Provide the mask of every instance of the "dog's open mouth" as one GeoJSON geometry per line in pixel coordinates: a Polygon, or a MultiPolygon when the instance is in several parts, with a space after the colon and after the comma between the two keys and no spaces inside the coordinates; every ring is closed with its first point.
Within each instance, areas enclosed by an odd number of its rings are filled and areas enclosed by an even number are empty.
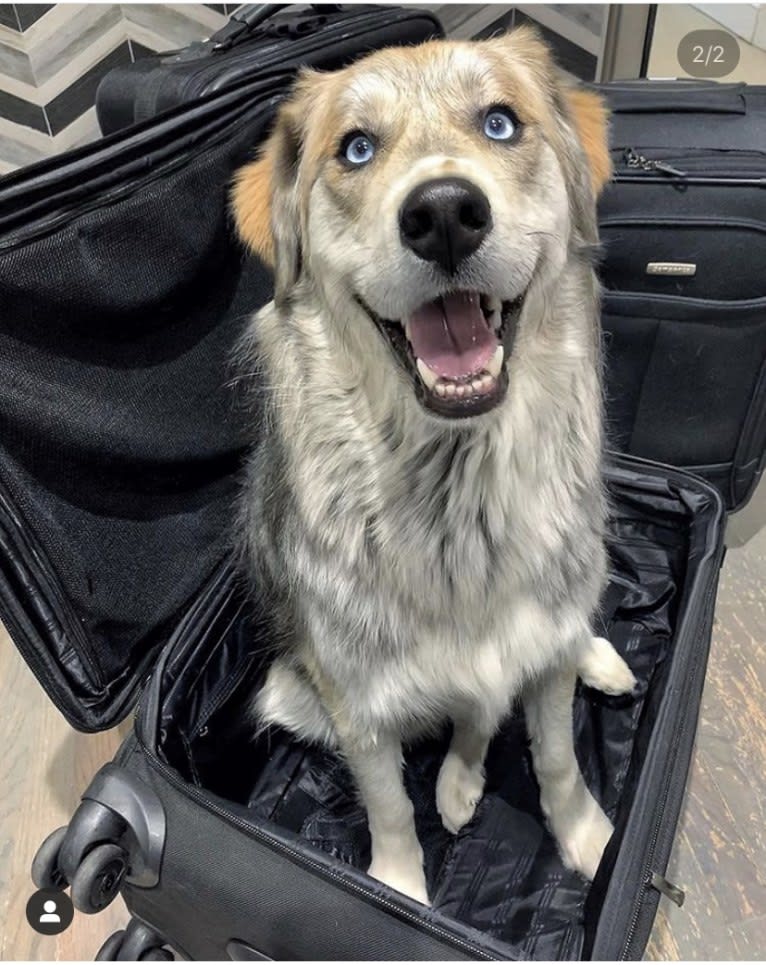
{"type": "Polygon", "coordinates": [[[461,418],[483,414],[502,401],[509,386],[505,363],[511,350],[516,321],[523,297],[508,302],[477,292],[460,291],[446,294],[421,306],[400,323],[382,320],[367,309],[387,337],[400,360],[415,378],[417,396],[427,408],[444,417],[461,418]]]}

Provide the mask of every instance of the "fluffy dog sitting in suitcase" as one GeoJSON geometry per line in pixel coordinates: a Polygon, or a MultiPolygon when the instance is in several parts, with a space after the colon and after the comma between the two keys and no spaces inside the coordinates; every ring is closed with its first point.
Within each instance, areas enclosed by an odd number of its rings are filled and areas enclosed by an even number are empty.
{"type": "Polygon", "coordinates": [[[631,691],[635,678],[608,641],[592,637],[591,622],[606,578],[605,503],[600,477],[602,447],[598,287],[592,264],[597,240],[595,197],[610,173],[605,110],[597,96],[573,85],[535,34],[524,28],[489,42],[435,42],[374,53],[340,72],[301,74],[259,158],[239,172],[232,197],[241,237],[275,268],[275,299],[256,315],[245,346],[249,366],[260,366],[270,403],[267,432],[250,459],[241,519],[253,577],[273,595],[280,651],[255,699],[257,718],[337,749],[347,762],[367,810],[372,846],[371,875],[423,903],[428,901],[420,846],[402,776],[402,744],[452,722],[452,739],[438,777],[436,801],[444,826],[455,834],[470,820],[483,793],[483,764],[489,741],[518,698],[523,702],[543,811],[566,864],[592,879],[613,828],[580,775],[573,746],[572,705],[576,675],[609,694],[631,691]]]}

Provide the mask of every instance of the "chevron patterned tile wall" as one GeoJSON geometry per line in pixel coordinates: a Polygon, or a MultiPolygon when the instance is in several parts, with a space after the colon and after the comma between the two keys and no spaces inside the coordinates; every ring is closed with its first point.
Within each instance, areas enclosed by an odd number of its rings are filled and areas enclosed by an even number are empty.
{"type": "MultiPolygon", "coordinates": [[[[99,137],[99,131],[94,107],[95,93],[100,80],[111,67],[135,60],[145,52],[180,48],[219,29],[240,4],[168,3],[67,3],[56,4],[0,4],[0,175],[99,137]]],[[[448,35],[460,38],[489,36],[531,19],[554,46],[561,65],[584,78],[594,78],[604,8],[594,4],[535,4],[511,6],[499,4],[415,3],[433,10],[441,20],[448,35]]]]}
{"type": "Polygon", "coordinates": [[[0,174],[99,137],[94,105],[95,91],[102,76],[112,67],[135,59],[143,52],[178,48],[218,30],[239,4],[116,4],[82,3],[36,4],[0,4],[0,174]]]}

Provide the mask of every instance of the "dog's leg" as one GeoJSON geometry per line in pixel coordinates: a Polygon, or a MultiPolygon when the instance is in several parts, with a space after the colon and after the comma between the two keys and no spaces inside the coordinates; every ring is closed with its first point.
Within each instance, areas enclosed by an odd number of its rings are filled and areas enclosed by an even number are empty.
{"type": "Polygon", "coordinates": [[[455,719],[452,740],[440,770],[436,787],[436,804],[444,827],[455,835],[473,816],[484,790],[484,762],[490,737],[476,722],[465,718],[455,719]]]}
{"type": "Polygon", "coordinates": [[[613,829],[611,823],[586,786],[581,774],[574,751],[572,711],[575,680],[575,670],[554,670],[526,689],[523,698],[528,732],[530,737],[533,763],[540,788],[542,809],[560,849],[565,865],[578,871],[589,879],[593,878],[613,829]]]}
{"type": "Polygon", "coordinates": [[[423,904],[429,904],[423,865],[423,853],[416,833],[413,807],[405,789],[402,776],[402,756],[400,739],[391,734],[380,734],[375,741],[361,742],[352,738],[341,739],[342,750],[356,783],[367,812],[372,848],[372,863],[367,871],[371,876],[423,904]]]}
{"type": "Polygon", "coordinates": [[[265,681],[254,702],[256,717],[262,727],[271,724],[284,727],[304,740],[323,744],[329,747],[335,747],[337,740],[332,720],[325,710],[315,689],[305,675],[283,658],[277,658],[270,667],[265,681]]]}
{"type": "Polygon", "coordinates": [[[617,652],[611,643],[605,637],[585,637],[580,646],[577,668],[580,677],[586,685],[609,695],[615,696],[631,692],[637,684],[636,679],[625,661],[617,652]]]}

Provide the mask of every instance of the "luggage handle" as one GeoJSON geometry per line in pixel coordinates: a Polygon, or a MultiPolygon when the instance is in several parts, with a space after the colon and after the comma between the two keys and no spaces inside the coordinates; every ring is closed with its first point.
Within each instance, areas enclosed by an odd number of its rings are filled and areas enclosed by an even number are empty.
{"type": "Polygon", "coordinates": [[[698,88],[686,90],[661,88],[653,90],[642,89],[640,100],[634,97],[632,90],[607,90],[606,91],[612,112],[624,114],[666,112],[673,113],[728,114],[743,115],[747,113],[745,100],[739,89],[726,88],[722,89],[698,88]]]}
{"type": "MultiPolygon", "coordinates": [[[[260,26],[281,10],[295,6],[293,3],[246,4],[232,15],[228,23],[210,38],[213,45],[213,51],[227,50],[248,37],[260,26]]],[[[317,3],[307,5],[317,12],[322,11],[337,12],[343,8],[340,4],[323,4],[317,3]]]]}

